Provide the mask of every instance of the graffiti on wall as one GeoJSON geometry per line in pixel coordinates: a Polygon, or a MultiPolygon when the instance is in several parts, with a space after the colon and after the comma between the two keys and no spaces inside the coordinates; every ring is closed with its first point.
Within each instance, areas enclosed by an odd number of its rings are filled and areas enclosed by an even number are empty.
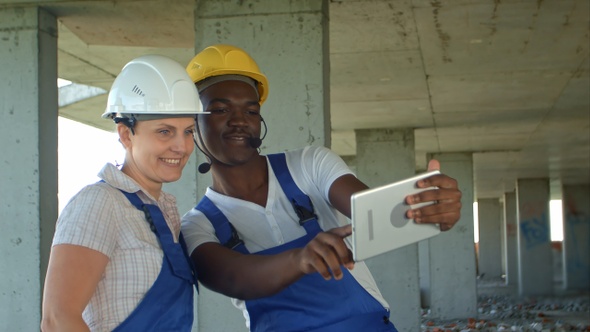
{"type": "Polygon", "coordinates": [[[540,216],[525,220],[521,221],[520,227],[525,244],[526,248],[529,249],[537,246],[541,244],[548,243],[550,236],[549,225],[547,220],[546,213],[540,214],[540,216]]]}
{"type": "Polygon", "coordinates": [[[572,197],[568,197],[565,206],[566,210],[565,223],[567,250],[566,263],[567,271],[570,276],[584,279],[586,283],[590,275],[590,260],[589,256],[590,244],[590,217],[586,212],[588,207],[580,209],[572,197]]]}
{"type": "Polygon", "coordinates": [[[590,271],[590,267],[588,261],[588,243],[590,242],[590,238],[588,228],[590,224],[590,217],[586,215],[567,214],[566,219],[567,227],[568,231],[567,241],[571,242],[568,246],[569,251],[567,257],[568,262],[567,267],[569,272],[580,273],[589,273],[586,271],[590,271]]]}
{"type": "Polygon", "coordinates": [[[548,207],[546,203],[540,202],[525,203],[521,208],[521,219],[520,226],[521,236],[524,241],[526,249],[530,249],[542,244],[546,244],[550,242],[550,233],[549,222],[547,216],[548,207]]]}

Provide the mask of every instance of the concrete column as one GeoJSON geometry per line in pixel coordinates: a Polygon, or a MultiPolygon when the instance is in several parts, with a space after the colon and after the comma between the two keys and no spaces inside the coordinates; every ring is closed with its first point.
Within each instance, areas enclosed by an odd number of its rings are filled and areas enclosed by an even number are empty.
{"type": "Polygon", "coordinates": [[[431,289],[430,252],[430,248],[429,241],[420,241],[418,244],[418,254],[419,272],[420,294],[420,298],[421,308],[431,308],[431,289]]]}
{"type": "Polygon", "coordinates": [[[502,278],[504,278],[506,273],[506,251],[505,238],[503,230],[505,225],[504,214],[504,199],[503,195],[502,195],[499,200],[500,205],[500,239],[501,261],[501,274],[502,278]]]}
{"type": "Polygon", "coordinates": [[[563,189],[564,232],[563,252],[564,258],[564,288],[570,290],[590,290],[590,187],[587,185],[565,185],[563,189]]]}
{"type": "Polygon", "coordinates": [[[553,276],[552,253],[550,237],[549,210],[549,187],[547,179],[519,179],[516,186],[518,226],[518,260],[519,280],[518,285],[519,295],[549,295],[553,293],[553,276]]]}
{"type": "Polygon", "coordinates": [[[0,264],[2,271],[0,278],[0,324],[5,331],[39,331],[42,290],[55,223],[58,213],[57,186],[57,123],[58,111],[57,88],[57,19],[45,11],[35,7],[22,8],[0,8],[0,79],[0,140],[3,144],[1,157],[0,178],[0,264]]]}
{"type": "Polygon", "coordinates": [[[428,251],[429,260],[431,313],[432,317],[443,319],[468,318],[477,316],[476,266],[474,242],[473,207],[474,197],[473,164],[472,154],[467,153],[444,153],[428,155],[430,159],[438,159],[441,164],[441,172],[457,180],[462,194],[462,201],[461,218],[452,230],[443,233],[428,240],[428,245],[423,249],[428,251]]]}
{"type": "Polygon", "coordinates": [[[517,244],[517,228],[516,199],[516,195],[514,191],[509,193],[505,193],[504,198],[504,223],[503,232],[505,251],[505,262],[506,284],[509,286],[516,286],[518,281],[517,244]]]}
{"type": "MultiPolygon", "coordinates": [[[[372,258],[365,261],[372,273],[382,294],[389,304],[391,309],[391,320],[396,326],[399,331],[417,331],[420,327],[420,298],[417,244],[412,244],[372,258]]],[[[413,129],[401,129],[397,130],[381,129],[356,130],[357,161],[356,165],[358,177],[370,187],[375,187],[407,178],[416,174],[415,167],[414,138],[413,129]]]]}
{"type": "MultiPolygon", "coordinates": [[[[225,43],[236,45],[246,50],[256,61],[260,68],[268,77],[270,94],[262,109],[262,114],[268,126],[268,134],[261,147],[263,154],[277,152],[312,145],[330,146],[328,15],[328,1],[298,1],[284,0],[236,1],[198,0],[195,9],[195,48],[197,52],[212,44],[225,43]]],[[[241,312],[232,306],[228,298],[211,292],[201,287],[198,310],[198,327],[200,331],[241,331],[246,329],[241,312]]],[[[211,182],[210,174],[199,175],[197,177],[197,191],[199,199],[211,182]]],[[[196,166],[205,160],[202,154],[198,153],[196,166]]]]}
{"type": "Polygon", "coordinates": [[[478,199],[479,239],[479,254],[478,265],[480,277],[487,279],[499,279],[502,274],[502,254],[501,243],[502,207],[498,198],[478,199]]]}

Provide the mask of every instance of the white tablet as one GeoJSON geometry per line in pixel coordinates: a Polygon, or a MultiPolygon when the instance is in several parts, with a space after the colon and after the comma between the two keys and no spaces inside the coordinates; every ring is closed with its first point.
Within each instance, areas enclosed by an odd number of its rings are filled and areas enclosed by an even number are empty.
{"type": "Polygon", "coordinates": [[[423,188],[416,188],[416,182],[420,179],[441,173],[437,170],[412,177],[401,181],[355,193],[351,197],[352,245],[354,260],[359,261],[432,237],[440,233],[439,224],[417,224],[411,219],[406,218],[405,214],[408,210],[434,203],[430,202],[411,205],[405,204],[405,197],[422,191],[436,188],[437,187],[423,188]]]}

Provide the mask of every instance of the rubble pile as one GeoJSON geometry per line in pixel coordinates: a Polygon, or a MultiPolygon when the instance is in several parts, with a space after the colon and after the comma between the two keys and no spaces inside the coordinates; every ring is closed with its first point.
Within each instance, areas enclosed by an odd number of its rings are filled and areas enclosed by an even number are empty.
{"type": "Polygon", "coordinates": [[[486,296],[478,297],[478,316],[471,319],[443,321],[431,317],[430,309],[422,309],[421,332],[453,332],[457,331],[464,332],[476,331],[491,332],[509,331],[524,332],[554,332],[577,331],[590,331],[590,297],[586,295],[581,296],[555,297],[534,297],[519,298],[507,296],[486,296]]]}

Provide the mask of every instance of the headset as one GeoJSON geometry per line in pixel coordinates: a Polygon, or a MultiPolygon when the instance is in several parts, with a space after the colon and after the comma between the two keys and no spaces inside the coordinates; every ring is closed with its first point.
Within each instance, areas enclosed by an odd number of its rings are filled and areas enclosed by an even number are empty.
{"type": "MultiPolygon", "coordinates": [[[[204,151],[208,149],[206,149],[197,121],[197,134],[200,144],[198,144],[195,137],[193,137],[195,144],[200,151],[205,155],[208,160],[207,162],[201,163],[198,167],[198,171],[202,174],[206,174],[210,169],[212,164],[211,160],[215,159],[209,151],[204,151]]],[[[264,127],[264,134],[260,137],[251,137],[247,140],[251,148],[257,149],[261,146],[262,140],[266,137],[268,130],[267,126],[264,120],[261,115],[260,119],[264,127]]]]}

